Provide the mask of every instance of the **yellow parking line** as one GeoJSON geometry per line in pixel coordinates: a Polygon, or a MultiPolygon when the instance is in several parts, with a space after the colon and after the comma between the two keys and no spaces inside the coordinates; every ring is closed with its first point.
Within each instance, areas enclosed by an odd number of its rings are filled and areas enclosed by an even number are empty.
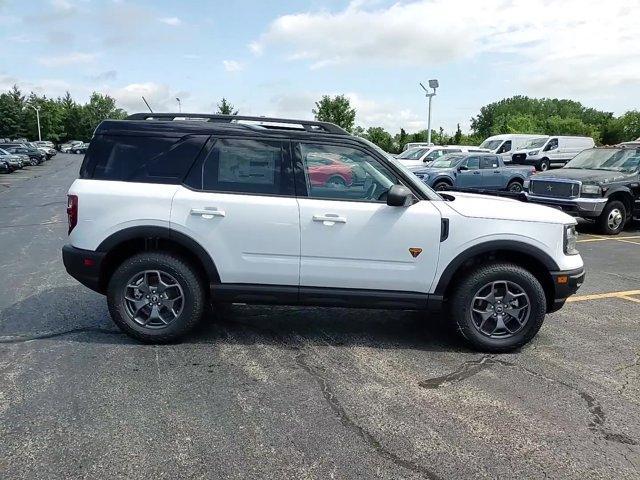
{"type": "Polygon", "coordinates": [[[577,296],[568,297],[567,302],[578,302],[582,301],[602,299],[611,298],[621,298],[628,297],[632,295],[640,295],[640,290],[633,290],[629,291],[612,292],[606,293],[577,296]]]}
{"type": "MultiPolygon", "coordinates": [[[[591,242],[603,241],[610,240],[625,241],[629,239],[640,239],[640,235],[635,235],[637,236],[614,237],[600,237],[594,236],[594,238],[589,238],[585,239],[577,240],[578,243],[591,242]]],[[[636,243],[634,242],[628,242],[631,243],[636,243]]]]}
{"type": "Polygon", "coordinates": [[[634,238],[632,237],[625,237],[624,239],[622,238],[617,238],[616,240],[620,242],[628,243],[636,245],[640,245],[640,242],[636,242],[628,240],[625,239],[628,238],[634,238]]]}
{"type": "Polygon", "coordinates": [[[626,296],[622,296],[618,298],[623,298],[623,299],[631,301],[636,303],[640,303],[640,299],[635,298],[626,296]]]}

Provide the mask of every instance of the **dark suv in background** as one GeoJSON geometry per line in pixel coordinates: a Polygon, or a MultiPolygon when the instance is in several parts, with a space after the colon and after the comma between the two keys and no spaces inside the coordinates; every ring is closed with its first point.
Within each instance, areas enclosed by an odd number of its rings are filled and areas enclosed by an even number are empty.
{"type": "Polygon", "coordinates": [[[0,147],[10,153],[15,154],[19,154],[26,155],[29,157],[31,165],[35,165],[40,164],[46,160],[46,155],[37,149],[26,145],[22,143],[5,143],[0,145],[0,147]]]}

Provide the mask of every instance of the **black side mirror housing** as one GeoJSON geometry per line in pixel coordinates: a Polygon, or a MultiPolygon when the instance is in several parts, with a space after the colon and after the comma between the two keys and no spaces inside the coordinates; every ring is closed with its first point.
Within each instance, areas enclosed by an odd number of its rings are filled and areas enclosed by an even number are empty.
{"type": "Polygon", "coordinates": [[[401,185],[394,185],[389,188],[387,195],[387,205],[400,207],[409,206],[413,203],[413,195],[411,191],[406,187],[401,185]]]}
{"type": "Polygon", "coordinates": [[[458,171],[468,171],[469,169],[466,165],[462,165],[458,167],[458,171]]]}

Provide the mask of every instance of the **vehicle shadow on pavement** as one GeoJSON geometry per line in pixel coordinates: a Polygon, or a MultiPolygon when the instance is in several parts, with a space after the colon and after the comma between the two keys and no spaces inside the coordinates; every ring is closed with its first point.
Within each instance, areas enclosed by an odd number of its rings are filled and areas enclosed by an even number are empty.
{"type": "MultiPolygon", "coordinates": [[[[331,308],[226,305],[214,312],[208,313],[198,328],[180,343],[185,344],[211,344],[213,348],[218,343],[273,345],[296,349],[303,345],[356,346],[397,349],[401,348],[434,351],[446,351],[466,350],[442,316],[427,316],[424,312],[331,308]]],[[[45,290],[5,308],[0,313],[0,345],[60,337],[68,341],[109,344],[139,344],[118,330],[111,320],[104,297],[79,286],[69,286],[45,290]]]]}

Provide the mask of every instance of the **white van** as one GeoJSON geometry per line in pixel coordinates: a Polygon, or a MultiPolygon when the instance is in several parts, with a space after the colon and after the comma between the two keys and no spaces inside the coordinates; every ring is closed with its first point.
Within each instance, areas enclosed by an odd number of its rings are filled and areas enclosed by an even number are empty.
{"type": "Polygon", "coordinates": [[[594,147],[595,143],[592,137],[566,136],[553,136],[547,137],[541,136],[527,143],[522,149],[515,151],[512,157],[512,163],[518,164],[531,165],[535,166],[537,170],[544,171],[548,170],[552,165],[557,166],[563,166],[580,152],[594,147]]]}
{"type": "Polygon", "coordinates": [[[489,137],[479,146],[482,148],[486,148],[492,153],[500,155],[505,163],[510,163],[514,152],[523,148],[531,140],[546,136],[545,135],[527,134],[501,134],[489,137]]]}
{"type": "Polygon", "coordinates": [[[412,142],[405,144],[403,148],[403,151],[405,151],[412,148],[423,147],[427,147],[434,146],[434,144],[433,143],[421,142],[412,142]]]}
{"type": "Polygon", "coordinates": [[[422,167],[426,166],[435,160],[448,153],[473,152],[483,152],[488,153],[488,149],[483,149],[475,146],[453,145],[447,145],[445,146],[417,147],[404,151],[396,157],[404,166],[411,167],[422,167]]]}

